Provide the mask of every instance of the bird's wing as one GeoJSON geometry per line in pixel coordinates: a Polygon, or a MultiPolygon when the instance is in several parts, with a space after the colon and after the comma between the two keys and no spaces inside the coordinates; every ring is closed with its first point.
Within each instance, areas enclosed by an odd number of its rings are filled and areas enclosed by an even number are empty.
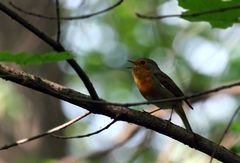
{"type": "MultiPolygon", "coordinates": [[[[160,73],[159,71],[154,73],[154,74],[162,86],[163,86],[167,89],[177,97],[184,96],[184,94],[181,90],[170,77],[160,70],[160,73]]],[[[193,108],[190,103],[186,100],[184,100],[191,109],[193,109],[193,108]]]]}

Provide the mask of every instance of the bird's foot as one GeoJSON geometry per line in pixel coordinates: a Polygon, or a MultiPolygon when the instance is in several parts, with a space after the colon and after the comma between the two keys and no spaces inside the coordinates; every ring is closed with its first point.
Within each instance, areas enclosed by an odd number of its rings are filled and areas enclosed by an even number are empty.
{"type": "Polygon", "coordinates": [[[173,112],[173,109],[171,109],[171,113],[169,119],[167,120],[166,129],[171,123],[172,116],[173,112]]]}

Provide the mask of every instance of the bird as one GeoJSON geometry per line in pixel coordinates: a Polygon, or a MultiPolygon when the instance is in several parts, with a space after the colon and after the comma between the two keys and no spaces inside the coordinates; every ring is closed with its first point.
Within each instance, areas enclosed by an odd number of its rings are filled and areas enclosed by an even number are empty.
{"type": "MultiPolygon", "coordinates": [[[[131,67],[134,80],[137,87],[144,98],[148,101],[156,100],[160,100],[169,98],[180,97],[184,96],[184,94],[181,90],[169,76],[162,71],[161,70],[158,66],[156,62],[150,59],[146,58],[138,58],[140,59],[132,60],[127,60],[133,64],[133,66],[131,67]]],[[[185,100],[180,101],[173,101],[161,103],[155,103],[153,104],[161,109],[173,109],[180,117],[184,124],[184,125],[188,131],[193,132],[182,106],[183,102],[184,101],[191,109],[193,109],[192,105],[186,100],[185,100]]]]}

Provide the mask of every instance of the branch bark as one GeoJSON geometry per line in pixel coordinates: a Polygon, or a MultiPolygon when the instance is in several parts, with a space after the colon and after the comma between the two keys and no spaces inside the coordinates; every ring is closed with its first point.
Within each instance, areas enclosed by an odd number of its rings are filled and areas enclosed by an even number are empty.
{"type": "Polygon", "coordinates": [[[78,92],[55,83],[27,73],[9,68],[0,64],[0,74],[2,79],[6,79],[32,89],[52,96],[63,100],[73,104],[84,108],[92,113],[104,115],[117,120],[121,121],[125,121],[129,123],[133,123],[139,125],[170,137],[183,143],[189,146],[205,153],[211,156],[214,151],[215,153],[214,157],[219,160],[223,162],[240,162],[240,157],[233,153],[228,150],[222,146],[220,146],[213,142],[197,134],[194,135],[186,130],[180,127],[173,124],[168,124],[168,122],[157,117],[151,115],[145,112],[141,112],[136,110],[132,110],[126,107],[112,105],[100,104],[95,104],[87,102],[86,103],[86,99],[90,100],[91,98],[88,96],[78,92]]]}

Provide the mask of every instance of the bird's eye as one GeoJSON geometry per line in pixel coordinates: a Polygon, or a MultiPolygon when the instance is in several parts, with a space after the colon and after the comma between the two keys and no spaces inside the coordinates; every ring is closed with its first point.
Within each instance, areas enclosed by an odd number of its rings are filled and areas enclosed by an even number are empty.
{"type": "Polygon", "coordinates": [[[140,61],[140,64],[144,65],[146,62],[144,61],[140,61]]]}

